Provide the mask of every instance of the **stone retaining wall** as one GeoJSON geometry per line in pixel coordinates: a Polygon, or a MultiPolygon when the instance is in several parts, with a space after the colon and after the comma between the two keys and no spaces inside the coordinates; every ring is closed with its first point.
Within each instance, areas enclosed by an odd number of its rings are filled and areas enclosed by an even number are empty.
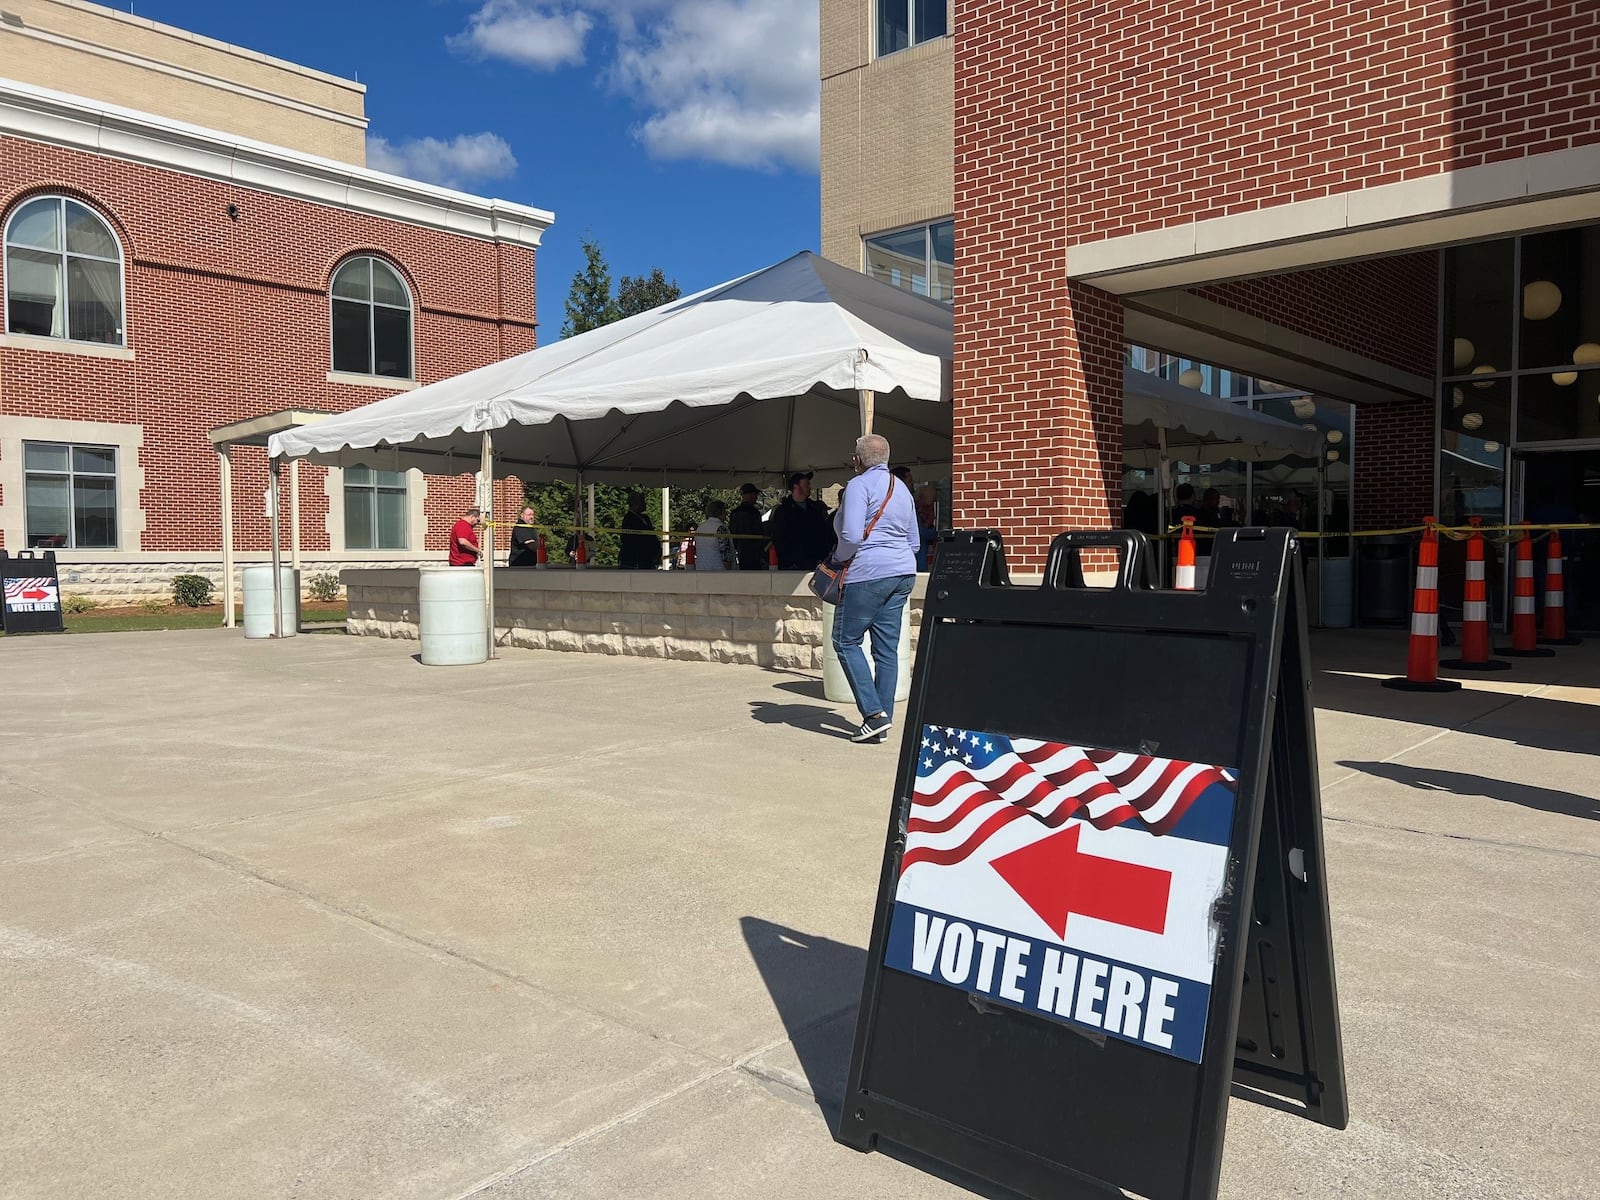
{"type": "MultiPolygon", "coordinates": [[[[83,595],[105,604],[156,597],[171,600],[173,577],[182,574],[196,574],[206,577],[220,590],[222,577],[220,557],[185,560],[175,558],[143,561],[63,561],[58,551],[58,572],[63,595],[83,595]]],[[[417,560],[354,561],[347,559],[314,559],[306,555],[302,560],[301,579],[303,591],[312,575],[327,572],[338,574],[351,569],[415,568],[417,560]]],[[[270,564],[270,558],[250,556],[236,562],[235,579],[236,601],[241,594],[243,566],[270,564]]],[[[428,560],[435,561],[439,556],[431,553],[428,560]]]]}
{"type": "MultiPolygon", "coordinates": [[[[805,587],[805,574],[795,572],[731,573],[588,571],[555,568],[545,571],[496,571],[496,631],[498,644],[531,648],[817,670],[822,669],[823,606],[805,587]]],[[[419,636],[417,621],[418,571],[414,570],[348,570],[342,576],[348,595],[348,631],[355,635],[413,639],[419,636]]],[[[920,623],[925,578],[919,578],[910,603],[913,643],[920,623]]]]}

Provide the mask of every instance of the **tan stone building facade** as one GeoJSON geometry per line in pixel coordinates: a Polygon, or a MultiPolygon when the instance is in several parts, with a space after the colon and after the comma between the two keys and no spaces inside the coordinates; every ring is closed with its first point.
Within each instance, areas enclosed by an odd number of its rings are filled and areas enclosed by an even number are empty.
{"type": "Polygon", "coordinates": [[[359,166],[365,165],[364,85],[83,0],[5,0],[0,7],[0,75],[15,81],[65,92],[359,166]]]}
{"type": "MultiPolygon", "coordinates": [[[[947,11],[942,28],[929,22],[927,0],[904,0],[905,27],[886,20],[881,5],[861,0],[820,0],[822,255],[857,270],[870,267],[868,242],[884,235],[950,222],[954,209],[953,45],[947,11]],[[913,42],[884,54],[879,51],[888,40],[913,42]],[[920,14],[925,28],[914,28],[920,14]]],[[[885,275],[902,264],[913,238],[890,242],[880,254],[877,274],[885,275]]],[[[929,292],[939,293],[941,272],[935,263],[929,292]]]]}

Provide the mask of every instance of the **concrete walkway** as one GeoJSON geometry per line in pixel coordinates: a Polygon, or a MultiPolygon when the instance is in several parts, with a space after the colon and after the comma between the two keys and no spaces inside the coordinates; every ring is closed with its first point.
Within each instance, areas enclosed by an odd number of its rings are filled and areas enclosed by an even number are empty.
{"type": "MultiPolygon", "coordinates": [[[[859,990],[893,772],[893,753],[840,740],[853,717],[823,701],[816,679],[755,669],[514,650],[482,668],[423,669],[410,644],[318,634],[275,645],[216,632],[5,639],[0,671],[0,1187],[6,1197],[682,1197],[911,1198],[967,1195],[961,1184],[882,1154],[861,1156],[830,1141],[859,990]]],[[[1342,1134],[1249,1102],[1232,1103],[1221,1193],[1229,1197],[1591,1197],[1600,1167],[1600,642],[1437,696],[1390,693],[1365,677],[1404,663],[1403,637],[1348,634],[1317,639],[1320,751],[1352,1125],[1342,1134]]]]}

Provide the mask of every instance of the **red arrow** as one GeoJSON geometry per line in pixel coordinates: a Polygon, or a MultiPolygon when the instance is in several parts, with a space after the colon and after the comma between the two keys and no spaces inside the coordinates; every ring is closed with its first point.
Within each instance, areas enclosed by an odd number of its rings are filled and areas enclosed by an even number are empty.
{"type": "Polygon", "coordinates": [[[49,598],[50,594],[47,590],[26,590],[21,593],[22,598],[29,600],[44,600],[49,598]]]}
{"type": "Polygon", "coordinates": [[[1068,916],[1074,913],[1157,934],[1164,933],[1172,872],[1092,855],[1077,850],[1083,822],[1073,820],[1061,831],[993,860],[991,864],[1010,886],[1059,937],[1065,938],[1068,916]]]}

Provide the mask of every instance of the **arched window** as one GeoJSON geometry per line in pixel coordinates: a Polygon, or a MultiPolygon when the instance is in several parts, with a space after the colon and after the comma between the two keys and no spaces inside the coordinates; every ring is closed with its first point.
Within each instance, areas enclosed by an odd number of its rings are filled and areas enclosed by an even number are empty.
{"type": "Polygon", "coordinates": [[[120,345],[124,344],[122,251],[109,225],[89,207],[66,197],[49,196],[32,199],[16,209],[7,224],[4,235],[6,328],[9,333],[59,338],[72,341],[120,345]]]}
{"type": "Polygon", "coordinates": [[[334,371],[408,379],[412,378],[412,311],[410,291],[396,270],[383,260],[368,255],[347,260],[334,273],[331,290],[332,330],[332,367],[334,371]]]}

